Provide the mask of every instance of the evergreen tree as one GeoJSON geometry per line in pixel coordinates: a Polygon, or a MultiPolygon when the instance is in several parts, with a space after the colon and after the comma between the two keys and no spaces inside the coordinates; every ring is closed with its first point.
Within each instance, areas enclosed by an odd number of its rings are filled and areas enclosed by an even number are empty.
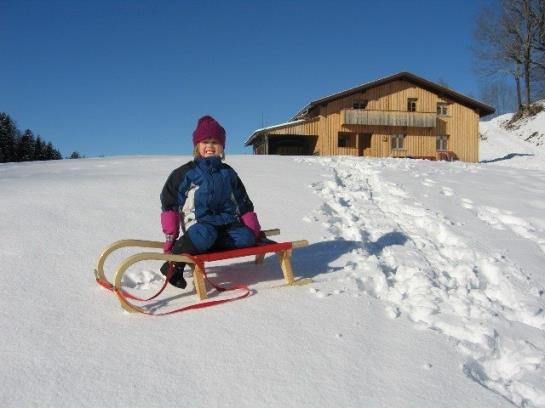
{"type": "Polygon", "coordinates": [[[20,139],[17,148],[17,161],[30,161],[34,159],[34,152],[35,142],[33,134],[31,130],[27,129],[23,134],[20,139]]]}
{"type": "Polygon", "coordinates": [[[62,155],[59,150],[55,149],[53,149],[53,155],[52,160],[61,160],[63,159],[62,155]]]}
{"type": "Polygon", "coordinates": [[[40,136],[35,137],[31,129],[27,129],[21,134],[15,123],[7,113],[0,112],[0,162],[42,160],[57,160],[62,159],[61,153],[53,147],[52,143],[44,141],[40,136]]]}
{"type": "Polygon", "coordinates": [[[53,147],[53,143],[52,145],[49,141],[45,147],[45,159],[43,160],[57,160],[62,159],[62,157],[58,150],[53,147]]]}
{"type": "Polygon", "coordinates": [[[53,153],[53,147],[51,143],[52,142],[47,142],[44,148],[44,160],[51,160],[53,153]]]}
{"type": "MultiPolygon", "coordinates": [[[[4,127],[4,116],[0,116],[0,162],[6,162],[8,161],[6,149],[7,139],[7,133],[4,127]]],[[[2,115],[4,115],[3,112],[2,115]]]]}
{"type": "Polygon", "coordinates": [[[16,161],[16,139],[17,133],[15,124],[8,114],[0,112],[0,162],[7,162],[16,161]]]}
{"type": "Polygon", "coordinates": [[[44,151],[45,145],[40,136],[39,134],[36,138],[34,150],[34,160],[44,160],[44,151]]]}

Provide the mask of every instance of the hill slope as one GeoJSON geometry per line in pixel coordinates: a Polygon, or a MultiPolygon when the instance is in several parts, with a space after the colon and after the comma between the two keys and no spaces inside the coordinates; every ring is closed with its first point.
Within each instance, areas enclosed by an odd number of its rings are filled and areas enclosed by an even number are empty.
{"type": "MultiPolygon", "coordinates": [[[[545,176],[539,155],[506,157],[520,149],[491,153],[489,163],[474,164],[395,159],[309,158],[234,156],[226,160],[237,169],[254,201],[264,227],[281,227],[283,239],[309,239],[310,246],[294,252],[294,268],[297,275],[313,278],[313,285],[273,290],[283,280],[276,260],[272,255],[258,268],[248,258],[241,263],[216,263],[210,270],[213,280],[250,283],[256,294],[242,301],[158,319],[124,313],[113,295],[95,285],[92,272],[96,258],[105,245],[122,238],[161,239],[158,194],[169,172],[189,157],[140,157],[91,159],[0,165],[0,230],[4,238],[0,243],[2,360],[0,371],[0,405],[12,407],[42,406],[73,407],[119,406],[146,407],[194,406],[375,407],[476,407],[545,406],[545,275],[542,268],[545,263],[545,176]]],[[[137,293],[148,293],[162,283],[156,264],[129,271],[125,284],[137,293]]],[[[154,307],[164,310],[195,301],[191,286],[185,292],[171,287],[154,307]]],[[[118,257],[105,266],[111,274],[122,257],[118,257]]],[[[489,141],[512,136],[488,133],[489,141]]]]}
{"type": "Polygon", "coordinates": [[[492,162],[511,167],[534,169],[545,169],[545,110],[535,116],[519,120],[515,125],[510,127],[506,126],[514,114],[506,114],[487,121],[480,122],[481,144],[481,160],[488,163],[492,162]]]}

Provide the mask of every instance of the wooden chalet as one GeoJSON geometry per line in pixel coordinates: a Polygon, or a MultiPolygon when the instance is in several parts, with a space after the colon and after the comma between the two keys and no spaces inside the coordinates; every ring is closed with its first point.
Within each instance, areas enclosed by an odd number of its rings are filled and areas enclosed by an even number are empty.
{"type": "Polygon", "coordinates": [[[311,102],[287,122],[255,130],[246,142],[246,146],[252,145],[254,154],[307,155],[342,155],[384,157],[405,157],[452,160],[456,159],[476,163],[479,159],[479,119],[496,111],[490,106],[440,85],[408,72],[402,72],[397,74],[370,82],[311,102]]]}

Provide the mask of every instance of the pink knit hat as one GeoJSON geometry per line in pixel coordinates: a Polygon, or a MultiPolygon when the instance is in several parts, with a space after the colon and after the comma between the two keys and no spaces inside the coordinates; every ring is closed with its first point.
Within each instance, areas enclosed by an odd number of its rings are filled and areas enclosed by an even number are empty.
{"type": "Polygon", "coordinates": [[[198,121],[197,126],[193,133],[193,141],[194,147],[200,142],[206,139],[211,138],[217,139],[221,143],[224,148],[225,144],[226,135],[225,130],[213,117],[207,115],[202,117],[198,121]]]}

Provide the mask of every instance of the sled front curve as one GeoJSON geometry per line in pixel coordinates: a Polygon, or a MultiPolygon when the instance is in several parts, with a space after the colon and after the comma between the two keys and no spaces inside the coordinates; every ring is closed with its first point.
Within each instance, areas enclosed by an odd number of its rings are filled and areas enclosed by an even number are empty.
{"type": "MultiPolygon", "coordinates": [[[[134,312],[147,313],[144,309],[133,304],[128,301],[126,296],[124,296],[121,288],[122,278],[127,269],[134,264],[141,261],[157,260],[162,261],[184,262],[190,264],[191,266],[193,261],[185,255],[180,255],[166,254],[154,252],[142,252],[130,256],[121,262],[121,263],[118,267],[114,280],[113,289],[119,300],[122,307],[129,312],[134,312]]],[[[161,247],[162,249],[162,242],[161,247]]]]}
{"type": "Polygon", "coordinates": [[[158,249],[163,247],[163,242],[157,241],[138,240],[132,239],[126,240],[120,240],[115,242],[104,248],[97,260],[95,271],[94,271],[97,282],[101,285],[109,289],[113,288],[113,286],[107,279],[104,272],[104,265],[107,257],[113,252],[119,249],[127,247],[156,248],[158,249]]]}

